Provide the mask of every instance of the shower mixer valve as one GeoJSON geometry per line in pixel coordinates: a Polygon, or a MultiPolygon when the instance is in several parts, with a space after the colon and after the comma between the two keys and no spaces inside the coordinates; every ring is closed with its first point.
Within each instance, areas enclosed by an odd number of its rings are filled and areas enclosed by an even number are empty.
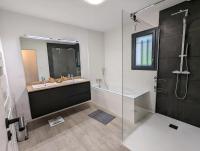
{"type": "Polygon", "coordinates": [[[183,13],[185,14],[185,15],[183,19],[183,30],[182,39],[181,54],[177,57],[180,57],[180,64],[179,68],[180,68],[178,72],[178,70],[174,71],[171,72],[174,74],[176,74],[176,83],[175,90],[174,92],[177,99],[183,100],[187,97],[188,89],[189,74],[190,74],[188,66],[188,54],[189,44],[187,43],[186,42],[187,23],[187,18],[189,14],[189,10],[187,9],[185,10],[180,10],[177,12],[170,15],[173,16],[183,13]],[[178,94],[178,91],[180,83],[180,76],[182,75],[186,75],[185,90],[184,94],[182,96],[178,94]],[[184,65],[185,62],[186,70],[183,69],[184,65]],[[185,48],[186,46],[186,50],[185,48]]]}

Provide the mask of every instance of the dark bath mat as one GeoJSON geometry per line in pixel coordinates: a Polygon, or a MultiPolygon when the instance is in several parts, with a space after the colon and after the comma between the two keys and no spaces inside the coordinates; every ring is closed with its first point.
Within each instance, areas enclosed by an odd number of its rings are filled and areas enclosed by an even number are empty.
{"type": "Polygon", "coordinates": [[[112,121],[115,117],[101,110],[96,110],[98,111],[95,111],[88,115],[90,117],[102,123],[102,124],[106,125],[112,121]]]}

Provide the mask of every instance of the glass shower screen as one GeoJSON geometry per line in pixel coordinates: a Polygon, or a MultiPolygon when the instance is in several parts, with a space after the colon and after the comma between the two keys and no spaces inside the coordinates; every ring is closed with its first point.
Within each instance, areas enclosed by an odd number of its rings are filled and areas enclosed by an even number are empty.
{"type": "Polygon", "coordinates": [[[134,19],[131,13],[123,10],[122,13],[122,115],[123,143],[129,148],[131,148],[135,141],[135,130],[140,127],[145,120],[155,112],[155,103],[156,94],[154,90],[155,82],[155,77],[157,76],[156,56],[157,55],[155,50],[157,45],[156,44],[156,40],[157,30],[154,26],[139,18],[134,19]]]}

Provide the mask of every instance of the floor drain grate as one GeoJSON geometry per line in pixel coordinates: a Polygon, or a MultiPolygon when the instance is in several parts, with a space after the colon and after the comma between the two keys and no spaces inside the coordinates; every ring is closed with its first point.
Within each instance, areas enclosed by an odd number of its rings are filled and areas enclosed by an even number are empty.
{"type": "Polygon", "coordinates": [[[176,130],[178,129],[178,126],[177,126],[173,124],[169,124],[169,127],[176,130]]]}

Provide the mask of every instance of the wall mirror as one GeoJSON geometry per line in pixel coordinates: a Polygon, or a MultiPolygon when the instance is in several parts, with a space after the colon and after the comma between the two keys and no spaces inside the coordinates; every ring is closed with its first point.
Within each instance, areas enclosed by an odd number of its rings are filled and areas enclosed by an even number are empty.
{"type": "Polygon", "coordinates": [[[22,59],[24,67],[25,75],[27,84],[31,84],[38,81],[41,81],[49,79],[50,77],[56,79],[56,78],[60,78],[62,76],[67,77],[71,76],[72,77],[81,76],[80,54],[79,43],[77,42],[73,43],[65,42],[67,43],[56,41],[36,39],[21,37],[20,39],[21,49],[22,59]]]}

